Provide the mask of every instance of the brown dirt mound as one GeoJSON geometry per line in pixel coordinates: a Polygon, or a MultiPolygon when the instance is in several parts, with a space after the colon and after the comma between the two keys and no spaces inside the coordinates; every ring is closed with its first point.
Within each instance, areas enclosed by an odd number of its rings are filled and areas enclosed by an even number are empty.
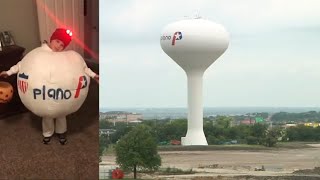
{"type": "Polygon", "coordinates": [[[318,176],[282,176],[254,176],[244,175],[246,176],[241,176],[227,177],[223,176],[211,177],[196,177],[191,180],[299,180],[303,179],[314,180],[319,180],[320,177],[318,176]]]}
{"type": "Polygon", "coordinates": [[[299,170],[292,172],[295,174],[315,174],[320,175],[320,167],[316,167],[313,169],[305,169],[299,170]]]}

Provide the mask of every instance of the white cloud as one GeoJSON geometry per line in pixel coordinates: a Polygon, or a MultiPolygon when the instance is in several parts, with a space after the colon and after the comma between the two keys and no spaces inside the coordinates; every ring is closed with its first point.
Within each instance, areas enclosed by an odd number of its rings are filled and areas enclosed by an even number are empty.
{"type": "Polygon", "coordinates": [[[203,17],[223,24],[235,32],[247,33],[272,31],[275,27],[278,28],[290,26],[291,27],[302,25],[319,25],[320,12],[318,7],[320,7],[320,1],[314,0],[300,1],[302,0],[271,0],[267,1],[247,0],[238,1],[218,0],[213,1],[203,0],[184,0],[168,1],[146,0],[133,0],[126,3],[122,3],[122,8],[117,8],[113,9],[112,3],[106,3],[101,14],[100,18],[104,20],[105,27],[101,27],[107,30],[112,28],[116,32],[137,33],[149,32],[161,29],[167,23],[183,18],[183,16],[192,16],[198,10],[203,17]],[[109,15],[106,18],[105,14],[109,15]]]}
{"type": "Polygon", "coordinates": [[[144,32],[150,24],[152,21],[153,17],[152,13],[156,10],[156,6],[154,6],[153,2],[149,0],[135,0],[130,3],[130,6],[128,6],[115,14],[112,20],[114,25],[121,28],[125,27],[130,24],[130,29],[124,29],[126,30],[140,32],[144,32]]]}

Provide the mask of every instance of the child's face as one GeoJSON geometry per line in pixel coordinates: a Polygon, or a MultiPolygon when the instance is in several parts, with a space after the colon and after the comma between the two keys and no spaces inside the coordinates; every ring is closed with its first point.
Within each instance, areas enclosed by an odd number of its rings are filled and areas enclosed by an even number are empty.
{"type": "Polygon", "coordinates": [[[63,51],[64,47],[64,44],[61,40],[55,39],[50,42],[50,47],[54,52],[58,52],[63,51]]]}

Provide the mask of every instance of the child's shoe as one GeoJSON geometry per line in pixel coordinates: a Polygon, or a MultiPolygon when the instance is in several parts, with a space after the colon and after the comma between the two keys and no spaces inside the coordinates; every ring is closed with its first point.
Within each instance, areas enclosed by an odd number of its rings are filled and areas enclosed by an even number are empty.
{"type": "Polygon", "coordinates": [[[51,140],[51,136],[49,137],[44,137],[43,140],[43,144],[49,144],[50,140],[51,140]]]}
{"type": "Polygon", "coordinates": [[[67,142],[66,133],[61,133],[63,134],[57,134],[59,139],[59,141],[61,145],[65,145],[67,142]]]}

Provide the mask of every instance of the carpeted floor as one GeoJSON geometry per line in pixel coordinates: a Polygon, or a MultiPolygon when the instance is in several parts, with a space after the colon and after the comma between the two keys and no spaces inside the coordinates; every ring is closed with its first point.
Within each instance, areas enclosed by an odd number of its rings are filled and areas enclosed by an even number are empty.
{"type": "Polygon", "coordinates": [[[98,153],[99,141],[98,128],[99,130],[99,85],[92,79],[87,98],[81,108],[76,113],[72,114],[67,117],[68,123],[68,142],[65,146],[59,144],[57,136],[53,138],[49,145],[42,144],[42,138],[41,119],[30,112],[27,112],[0,119],[0,179],[42,179],[84,179],[93,180],[98,179],[99,169],[98,163],[99,163],[98,153]]]}

